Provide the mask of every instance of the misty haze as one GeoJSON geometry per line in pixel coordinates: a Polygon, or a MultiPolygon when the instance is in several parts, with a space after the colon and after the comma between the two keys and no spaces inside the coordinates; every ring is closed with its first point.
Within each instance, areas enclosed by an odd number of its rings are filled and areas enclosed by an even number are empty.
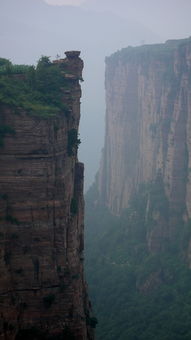
{"type": "Polygon", "coordinates": [[[190,20],[191,0],[162,0],[158,3],[154,0],[0,0],[0,9],[0,238],[0,337],[5,340],[71,340],[191,340],[191,133],[191,24],[190,20]]]}

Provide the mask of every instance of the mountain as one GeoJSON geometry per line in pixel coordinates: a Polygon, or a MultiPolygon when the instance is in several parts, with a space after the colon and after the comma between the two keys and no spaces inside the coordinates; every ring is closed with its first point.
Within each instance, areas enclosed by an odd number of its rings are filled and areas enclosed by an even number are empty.
{"type": "Polygon", "coordinates": [[[36,339],[59,340],[57,339],[90,340],[94,339],[93,330],[96,320],[92,317],[83,270],[83,248],[84,211],[83,188],[83,175],[84,165],[77,160],[77,149],[80,142],[78,135],[81,89],[79,81],[82,77],[83,62],[79,57],[80,52],[76,51],[65,52],[68,57],[52,62],[46,57],[42,57],[39,61],[36,68],[24,65],[13,65],[8,60],[0,58],[0,179],[0,295],[0,335],[2,339],[36,339]]]}
{"type": "Polygon", "coordinates": [[[87,228],[86,242],[87,246],[87,275],[93,303],[99,322],[98,339],[142,340],[157,339],[189,339],[191,332],[190,322],[191,296],[190,248],[191,244],[191,180],[190,176],[191,148],[190,140],[191,122],[190,97],[191,93],[191,38],[180,40],[170,40],[164,44],[146,45],[139,47],[129,47],[113,54],[106,59],[106,122],[105,141],[100,168],[94,184],[87,195],[86,202],[87,214],[86,218],[87,228]]]}
{"type": "Polygon", "coordinates": [[[123,18],[108,11],[102,12],[69,6],[49,6],[41,0],[1,0],[0,5],[0,34],[1,56],[10,59],[15,63],[19,64],[32,64],[36,63],[40,55],[50,56],[54,59],[57,54],[63,54],[63,45],[66,50],[78,49],[82,51],[82,56],[85,63],[84,76],[82,110],[81,129],[81,137],[84,142],[80,149],[80,156],[86,164],[86,180],[88,185],[92,182],[95,172],[98,167],[100,151],[103,145],[104,125],[104,113],[105,109],[104,98],[104,62],[105,56],[122,47],[133,44],[138,45],[143,41],[151,43],[155,41],[161,41],[159,37],[141,24],[129,18],[123,18]]]}

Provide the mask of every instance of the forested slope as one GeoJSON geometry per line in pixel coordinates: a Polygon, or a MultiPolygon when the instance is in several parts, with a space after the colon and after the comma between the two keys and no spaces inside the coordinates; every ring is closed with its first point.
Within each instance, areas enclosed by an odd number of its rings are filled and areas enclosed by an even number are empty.
{"type": "Polygon", "coordinates": [[[123,49],[106,59],[106,133],[101,165],[95,183],[86,195],[86,270],[93,304],[98,321],[97,338],[107,340],[162,340],[189,339],[191,335],[191,276],[190,267],[191,221],[190,177],[191,151],[190,137],[191,125],[191,81],[191,39],[176,41],[169,41],[165,44],[123,49]]]}

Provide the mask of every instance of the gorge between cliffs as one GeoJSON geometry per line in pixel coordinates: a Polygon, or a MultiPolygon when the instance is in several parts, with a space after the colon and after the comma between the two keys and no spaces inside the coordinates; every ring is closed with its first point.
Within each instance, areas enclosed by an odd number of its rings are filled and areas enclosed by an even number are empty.
{"type": "Polygon", "coordinates": [[[85,255],[84,250],[84,198],[83,193],[84,165],[78,161],[80,106],[83,63],[79,51],[68,51],[63,59],[59,57],[52,62],[49,57],[42,56],[36,66],[14,65],[7,59],[0,58],[0,297],[0,340],[113,340],[191,340],[191,38],[180,40],[169,40],[165,44],[147,45],[125,48],[106,58],[105,86],[106,94],[106,115],[105,140],[100,166],[94,182],[85,196],[85,255]],[[84,277],[84,268],[88,286],[84,277]]]}
{"type": "Polygon", "coordinates": [[[191,336],[191,216],[191,38],[183,40],[169,40],[165,44],[147,45],[125,48],[106,58],[105,86],[106,90],[106,116],[105,139],[100,168],[94,183],[86,195],[86,269],[92,303],[99,321],[97,332],[97,339],[112,340],[188,340],[191,336]]]}

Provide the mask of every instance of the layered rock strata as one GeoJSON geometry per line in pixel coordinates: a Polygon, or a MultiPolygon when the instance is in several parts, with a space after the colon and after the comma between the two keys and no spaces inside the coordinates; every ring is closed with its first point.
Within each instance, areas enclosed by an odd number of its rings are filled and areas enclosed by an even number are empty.
{"type": "Polygon", "coordinates": [[[80,105],[81,89],[78,81],[82,76],[83,63],[79,56],[80,52],[67,52],[67,58],[55,62],[62,64],[63,76],[68,81],[69,87],[62,89],[62,101],[69,109],[67,113],[44,119],[21,110],[16,115],[9,107],[1,106],[1,121],[15,130],[13,134],[7,134],[4,138],[4,145],[0,147],[0,251],[0,339],[71,339],[82,340],[93,339],[93,334],[89,325],[91,320],[89,302],[83,274],[83,240],[84,218],[83,183],[83,164],[78,162],[77,155],[77,146],[71,139],[72,131],[78,131],[80,115],[80,105]]]}
{"type": "MultiPolygon", "coordinates": [[[[162,227],[154,229],[153,236],[149,235],[150,248],[157,248],[154,244],[170,235],[166,235],[173,226],[175,221],[180,224],[182,220],[188,220],[191,216],[191,90],[191,38],[183,40],[168,41],[164,44],[136,47],[129,47],[118,52],[106,59],[106,128],[105,143],[101,165],[98,178],[100,198],[114,215],[120,215],[122,211],[128,207],[130,197],[138,188],[141,183],[153,183],[160,177],[163,181],[165,193],[169,203],[169,212],[168,219],[159,221],[158,217],[154,217],[162,227]],[[164,225],[168,223],[168,228],[164,225]]],[[[148,199],[148,209],[150,204],[148,199]]]]}

